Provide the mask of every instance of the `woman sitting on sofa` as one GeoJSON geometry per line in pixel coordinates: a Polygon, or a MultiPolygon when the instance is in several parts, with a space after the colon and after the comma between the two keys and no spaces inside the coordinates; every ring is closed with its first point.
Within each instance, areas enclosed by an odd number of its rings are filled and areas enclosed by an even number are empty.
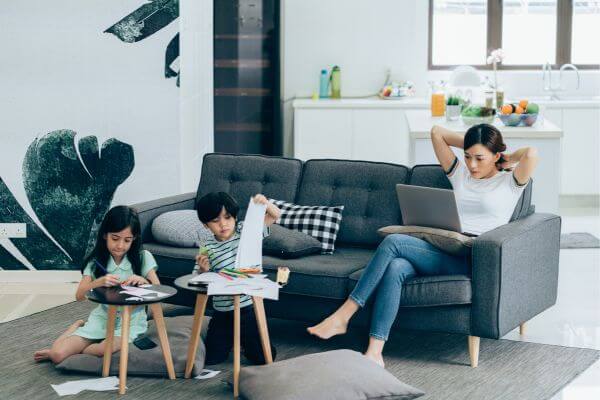
{"type": "MultiPolygon", "coordinates": [[[[538,162],[537,150],[531,147],[520,149],[511,154],[505,153],[506,148],[500,131],[492,125],[482,124],[471,127],[464,136],[435,125],[431,131],[431,139],[436,156],[451,182],[457,203],[460,220],[464,231],[478,235],[508,223],[515,207],[538,162]],[[464,148],[464,163],[458,159],[450,147],[464,148]]],[[[393,234],[385,238],[366,267],[354,290],[340,308],[316,326],[307,328],[310,333],[324,339],[345,333],[350,319],[367,301],[371,295],[375,295],[368,345],[365,355],[383,367],[382,351],[398,311],[403,283],[407,278],[419,275],[437,275],[470,274],[468,257],[458,257],[445,253],[424,240],[401,234],[393,234]]]]}

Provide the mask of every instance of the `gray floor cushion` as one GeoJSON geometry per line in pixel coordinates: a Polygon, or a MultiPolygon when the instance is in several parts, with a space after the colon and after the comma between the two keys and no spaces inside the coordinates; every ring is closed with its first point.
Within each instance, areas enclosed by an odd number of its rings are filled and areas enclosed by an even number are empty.
{"type": "Polygon", "coordinates": [[[327,352],[312,354],[277,362],[269,365],[245,367],[240,372],[240,393],[246,400],[319,400],[414,399],[423,395],[423,392],[400,381],[393,375],[356,351],[348,350],[336,350],[327,352]]]}
{"type": "MultiPolygon", "coordinates": [[[[129,348],[128,359],[128,375],[164,377],[168,376],[160,345],[158,334],[156,330],[154,321],[149,321],[149,327],[146,336],[158,345],[154,348],[142,351],[130,342],[129,348]]],[[[184,376],[188,347],[192,328],[193,316],[179,316],[165,319],[175,372],[178,378],[184,376]]],[[[101,375],[103,358],[84,354],[76,354],[66,359],[55,367],[64,372],[80,372],[101,375]]],[[[196,375],[202,370],[206,353],[204,344],[201,339],[198,349],[192,376],[196,375]]],[[[117,375],[119,370],[120,352],[113,354],[111,361],[110,375],[117,375]]],[[[202,336],[204,338],[210,318],[205,317],[202,326],[202,336]]]]}

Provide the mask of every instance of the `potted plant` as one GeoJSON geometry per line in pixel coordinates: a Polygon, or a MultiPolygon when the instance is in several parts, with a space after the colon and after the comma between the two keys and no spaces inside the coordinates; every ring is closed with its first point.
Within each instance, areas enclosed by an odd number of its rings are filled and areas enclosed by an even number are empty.
{"type": "Polygon", "coordinates": [[[446,102],[446,121],[455,121],[459,119],[464,101],[458,96],[449,96],[446,102]]]}

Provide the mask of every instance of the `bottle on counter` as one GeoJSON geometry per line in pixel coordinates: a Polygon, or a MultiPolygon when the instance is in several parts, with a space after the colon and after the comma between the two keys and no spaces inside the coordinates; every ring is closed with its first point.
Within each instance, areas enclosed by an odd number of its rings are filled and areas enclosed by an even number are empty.
{"type": "Polygon", "coordinates": [[[440,117],[445,115],[446,103],[445,94],[443,88],[443,84],[438,84],[430,81],[431,89],[431,113],[432,117],[440,117]]]}
{"type": "Polygon", "coordinates": [[[341,71],[340,67],[336,65],[332,68],[331,77],[331,98],[341,99],[341,71]]]}
{"type": "Polygon", "coordinates": [[[322,69],[320,74],[319,89],[319,98],[326,98],[328,97],[329,85],[329,81],[328,72],[326,69],[322,69]]]}

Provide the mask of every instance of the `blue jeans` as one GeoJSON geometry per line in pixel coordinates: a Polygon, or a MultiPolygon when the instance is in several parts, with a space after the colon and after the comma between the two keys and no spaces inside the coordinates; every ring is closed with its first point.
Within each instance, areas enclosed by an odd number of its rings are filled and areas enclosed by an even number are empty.
{"type": "Polygon", "coordinates": [[[467,274],[470,268],[467,257],[457,257],[447,254],[425,241],[411,236],[400,234],[394,234],[386,237],[377,249],[374,255],[366,267],[359,281],[349,297],[360,306],[364,307],[371,294],[375,293],[375,297],[370,330],[370,336],[380,340],[387,340],[390,330],[398,312],[401,296],[402,285],[405,280],[416,275],[440,275],[467,274]]]}

